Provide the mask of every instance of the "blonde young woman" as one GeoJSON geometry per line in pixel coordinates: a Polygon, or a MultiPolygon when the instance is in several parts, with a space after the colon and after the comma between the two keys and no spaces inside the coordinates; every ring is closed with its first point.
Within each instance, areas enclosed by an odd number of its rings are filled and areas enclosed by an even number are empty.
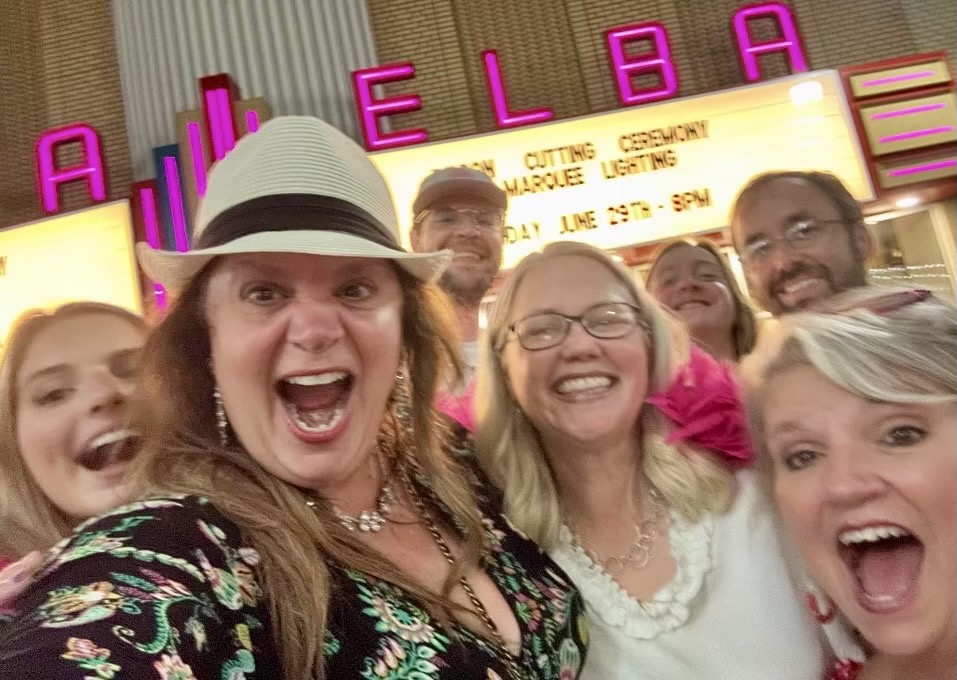
{"type": "Polygon", "coordinates": [[[95,302],[74,302],[51,311],[35,310],[25,312],[14,324],[5,346],[0,376],[0,558],[14,560],[31,557],[10,570],[0,573],[0,604],[15,587],[14,581],[26,577],[39,560],[39,551],[46,550],[68,535],[77,523],[131,498],[124,477],[139,438],[129,427],[130,401],[139,371],[140,354],[148,332],[144,319],[122,308],[95,302]]]}
{"type": "Polygon", "coordinates": [[[743,364],[753,425],[760,438],[761,467],[769,473],[767,481],[783,523],[813,581],[815,611],[832,638],[843,642],[832,680],[945,680],[957,674],[957,577],[957,452],[957,315],[952,305],[932,297],[928,291],[864,287],[832,297],[818,311],[787,316],[743,364]],[[868,652],[866,657],[840,634],[842,622],[857,630],[868,652]]]}
{"type": "Polygon", "coordinates": [[[18,601],[18,616],[0,630],[0,679],[32,677],[288,678],[560,679],[577,677],[585,654],[581,599],[559,567],[504,522],[483,488],[449,451],[431,405],[443,368],[450,365],[455,345],[434,280],[448,261],[449,252],[409,254],[399,247],[395,214],[386,184],[360,147],[329,125],[310,117],[279,117],[244,138],[212,171],[200,210],[194,251],[180,255],[141,248],[140,259],[148,273],[179,298],[147,343],[143,379],[151,407],[140,458],[147,497],[82,525],[18,601]]]}
{"type": "Polygon", "coordinates": [[[681,238],[664,244],[655,254],[646,279],[647,290],[658,302],[672,310],[685,323],[694,342],[715,358],[735,363],[751,351],[755,342],[758,326],[756,316],[740,288],[726,260],[711,241],[681,238]]]}
{"type": "Polygon", "coordinates": [[[523,260],[512,273],[490,312],[477,389],[477,443],[480,460],[504,492],[506,514],[517,527],[549,552],[581,589],[589,618],[591,646],[583,678],[708,678],[818,680],[824,666],[823,647],[790,579],[771,518],[763,511],[751,473],[729,471],[747,458],[743,414],[728,370],[691,345],[683,327],[637,287],[630,275],[601,252],[584,244],[560,241],[523,260]]]}

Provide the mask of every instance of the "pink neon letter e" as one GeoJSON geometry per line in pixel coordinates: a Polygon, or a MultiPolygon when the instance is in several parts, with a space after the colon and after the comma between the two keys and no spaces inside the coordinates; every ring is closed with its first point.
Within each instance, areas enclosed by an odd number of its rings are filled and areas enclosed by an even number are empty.
{"type": "Polygon", "coordinates": [[[678,90],[678,78],[671,58],[667,32],[663,25],[653,22],[646,22],[638,24],[616,27],[607,31],[606,38],[618,85],[620,99],[624,105],[634,105],[669,98],[675,95],[678,90]],[[636,40],[653,40],[655,49],[653,54],[636,59],[625,55],[624,44],[636,40]],[[643,73],[657,73],[662,81],[658,87],[635,90],[632,84],[631,76],[643,73]]]}
{"type": "Polygon", "coordinates": [[[419,110],[421,106],[421,100],[416,94],[379,99],[374,96],[373,87],[378,84],[412,78],[416,72],[412,63],[404,63],[361,69],[352,72],[353,87],[361,126],[367,150],[376,151],[421,143],[428,140],[428,131],[423,129],[410,129],[399,132],[384,133],[379,131],[378,118],[388,115],[419,110]]]}
{"type": "Polygon", "coordinates": [[[790,61],[793,73],[808,71],[808,66],[801,43],[798,28],[789,7],[782,3],[773,2],[749,5],[739,8],[735,14],[733,20],[740,56],[745,72],[746,79],[750,82],[760,80],[761,74],[757,59],[759,55],[785,50],[790,61]],[[759,17],[774,17],[780,27],[782,38],[760,43],[752,43],[746,22],[759,17]]]}
{"type": "Polygon", "coordinates": [[[551,108],[539,108],[513,113],[509,111],[505,90],[496,51],[490,50],[482,52],[488,85],[498,128],[509,128],[535,124],[544,122],[553,118],[554,114],[551,108]]]}
{"type": "Polygon", "coordinates": [[[78,180],[86,180],[93,201],[100,202],[106,200],[106,184],[98,134],[91,126],[84,124],[76,124],[64,127],[48,130],[38,139],[36,147],[36,161],[37,175],[43,210],[48,214],[56,213],[59,209],[58,188],[60,184],[78,180]],[[83,163],[69,168],[56,169],[55,147],[62,143],[79,142],[83,145],[83,163]]]}

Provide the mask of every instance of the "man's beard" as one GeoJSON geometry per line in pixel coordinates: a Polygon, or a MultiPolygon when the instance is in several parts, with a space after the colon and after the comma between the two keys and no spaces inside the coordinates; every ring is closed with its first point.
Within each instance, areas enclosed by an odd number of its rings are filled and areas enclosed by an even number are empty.
{"type": "Polygon", "coordinates": [[[793,267],[776,278],[771,287],[770,299],[777,308],[774,314],[791,313],[800,311],[817,303],[819,299],[809,299],[797,305],[785,304],[781,298],[779,290],[793,279],[808,276],[821,279],[825,281],[830,291],[828,297],[842,290],[836,283],[830,270],[819,264],[800,262],[793,267]]]}
{"type": "Polygon", "coordinates": [[[446,270],[439,279],[438,284],[450,297],[457,306],[470,308],[478,307],[490,288],[494,280],[494,273],[484,272],[482,276],[476,277],[470,282],[461,281],[459,276],[453,271],[446,270]]]}

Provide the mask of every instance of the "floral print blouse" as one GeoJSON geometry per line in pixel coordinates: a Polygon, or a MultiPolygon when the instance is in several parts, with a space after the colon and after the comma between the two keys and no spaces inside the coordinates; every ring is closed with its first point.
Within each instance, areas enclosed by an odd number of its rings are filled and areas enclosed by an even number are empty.
{"type": "MultiPolygon", "coordinates": [[[[0,625],[0,680],[35,678],[79,679],[246,680],[283,677],[263,594],[257,580],[258,553],[245,545],[239,528],[202,497],[170,497],[132,503],[87,522],[53,550],[37,581],[22,595],[0,625]]],[[[331,603],[325,649],[328,678],[509,680],[508,668],[487,642],[464,627],[446,628],[434,620],[414,598],[393,584],[333,566],[336,585],[331,603]]],[[[586,643],[582,599],[562,571],[543,553],[496,514],[486,514],[484,524],[491,548],[484,567],[510,604],[522,631],[520,666],[526,679],[573,680],[584,662],[586,643]]]]}

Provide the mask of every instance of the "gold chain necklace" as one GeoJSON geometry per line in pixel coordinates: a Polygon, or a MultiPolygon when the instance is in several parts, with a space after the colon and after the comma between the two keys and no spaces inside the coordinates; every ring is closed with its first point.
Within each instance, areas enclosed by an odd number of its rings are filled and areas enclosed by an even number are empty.
{"type": "Polygon", "coordinates": [[[612,577],[619,575],[628,567],[643,569],[651,560],[658,535],[658,525],[665,512],[665,508],[656,489],[651,487],[649,493],[651,514],[634,524],[635,539],[625,554],[603,558],[594,551],[585,548],[580,535],[566,514],[566,522],[569,526],[573,545],[579,548],[598,566],[612,577]]]}
{"type": "MultiPolygon", "coordinates": [[[[495,643],[493,647],[500,659],[506,663],[509,673],[509,677],[513,680],[522,680],[524,676],[518,664],[516,657],[509,651],[506,643],[497,626],[488,613],[485,607],[478,598],[464,575],[459,578],[459,582],[468,597],[472,606],[492,636],[495,643]]],[[[428,528],[445,559],[454,570],[455,564],[454,557],[448,545],[427,510],[425,504],[414,487],[408,474],[402,474],[410,498],[425,521],[428,528]]]]}

